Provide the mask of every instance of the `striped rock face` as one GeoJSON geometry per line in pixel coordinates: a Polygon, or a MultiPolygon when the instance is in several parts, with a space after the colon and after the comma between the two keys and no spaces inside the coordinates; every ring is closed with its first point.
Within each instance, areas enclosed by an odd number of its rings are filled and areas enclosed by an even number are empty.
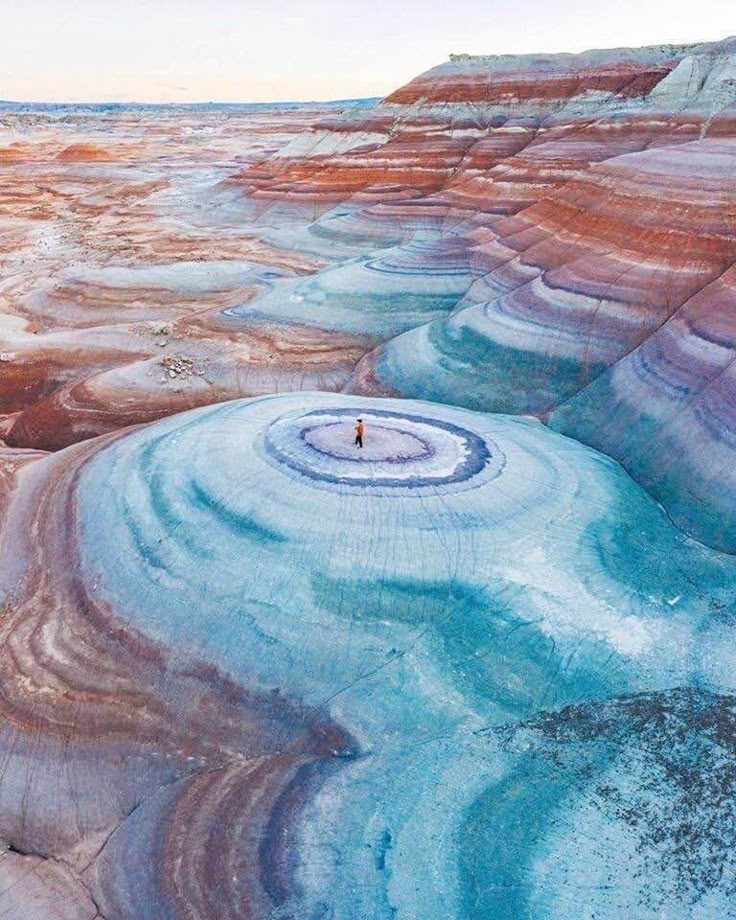
{"type": "Polygon", "coordinates": [[[721,501],[736,488],[729,444],[734,427],[729,373],[736,344],[734,270],[736,255],[736,138],[718,138],[620,156],[597,165],[537,205],[495,224],[493,237],[475,247],[474,264],[488,269],[450,316],[407,332],[370,355],[358,369],[355,386],[359,392],[384,391],[464,405],[483,410],[533,414],[549,420],[552,426],[616,457],[669,508],[678,523],[709,543],[731,549],[736,538],[732,522],[723,520],[721,501]]]}
{"type": "Polygon", "coordinates": [[[733,633],[736,604],[736,38],[717,43],[518,57],[455,56],[376,104],[264,109],[73,111],[60,118],[2,112],[0,123],[0,722],[0,915],[25,920],[690,920],[736,920],[736,689],[733,633]]]}
{"type": "MultiPolygon", "coordinates": [[[[615,462],[532,421],[413,402],[307,393],[234,402],[190,412],[116,438],[98,439],[48,458],[27,457],[7,511],[1,589],[8,589],[0,664],[5,782],[0,796],[3,834],[14,851],[45,856],[38,884],[79,899],[76,918],[93,902],[106,918],[346,918],[563,916],[571,898],[585,915],[654,917],[729,916],[734,868],[733,650],[728,621],[712,616],[734,594],[735,562],[688,540],[615,462]],[[364,449],[352,444],[355,418],[365,421],[364,449]]],[[[3,866],[11,878],[29,857],[9,857],[3,866]]]]}
{"type": "Polygon", "coordinates": [[[247,302],[257,293],[323,267],[324,259],[286,251],[258,237],[242,202],[221,189],[222,181],[248,164],[272,155],[326,113],[324,109],[235,109],[127,109],[98,113],[79,108],[53,115],[3,113],[0,123],[0,261],[3,267],[0,294],[0,437],[15,447],[55,450],[84,439],[196,406],[240,396],[308,386],[332,390],[345,386],[355,363],[376,340],[272,322],[234,324],[223,311],[247,302]]]}
{"type": "Polygon", "coordinates": [[[736,534],[731,513],[724,514],[724,497],[734,493],[732,394],[729,382],[735,340],[733,268],[736,257],[736,97],[733,93],[736,45],[731,41],[695,49],[625,53],[601,78],[598,118],[589,117],[591,58],[543,59],[526,70],[511,58],[460,58],[427,74],[393,96],[393,105],[458,106],[488,78],[482,112],[503,122],[489,136],[516,128],[521,147],[493,163],[472,162],[434,197],[442,223],[432,251],[463,258],[468,286],[448,315],[431,318],[378,347],[359,364],[349,390],[357,393],[425,398],[487,411],[530,414],[618,459],[666,507],[678,524],[708,544],[734,551],[736,534]],[[565,92],[567,67],[581,67],[580,91],[573,101],[565,92]],[[624,101],[616,81],[629,68],[628,88],[642,95],[636,106],[624,101]],[[533,126],[533,109],[546,99],[553,116],[533,126]],[[677,116],[663,114],[675,97],[681,101],[677,116]],[[696,72],[701,76],[697,92],[685,77],[696,72]]]}

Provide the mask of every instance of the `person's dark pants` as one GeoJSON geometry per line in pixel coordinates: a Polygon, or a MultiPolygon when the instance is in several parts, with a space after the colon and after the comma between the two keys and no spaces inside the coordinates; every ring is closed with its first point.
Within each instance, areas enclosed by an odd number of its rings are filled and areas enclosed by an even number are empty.
{"type": "Polygon", "coordinates": [[[355,446],[356,444],[359,448],[363,448],[363,439],[361,435],[356,435],[355,442],[355,446]]]}

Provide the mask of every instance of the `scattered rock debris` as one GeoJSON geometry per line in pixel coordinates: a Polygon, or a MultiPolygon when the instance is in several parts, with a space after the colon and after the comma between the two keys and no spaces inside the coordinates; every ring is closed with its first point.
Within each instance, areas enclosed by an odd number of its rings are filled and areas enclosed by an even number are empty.
{"type": "Polygon", "coordinates": [[[156,344],[160,347],[165,347],[168,343],[169,338],[173,336],[174,330],[172,323],[157,321],[148,321],[140,324],[135,327],[135,332],[140,335],[152,336],[156,338],[156,344]]]}
{"type": "Polygon", "coordinates": [[[205,367],[198,363],[193,358],[181,355],[173,355],[167,354],[162,357],[159,363],[163,369],[163,373],[160,379],[162,383],[172,380],[178,380],[187,379],[196,376],[204,376],[205,372],[205,367]]]}

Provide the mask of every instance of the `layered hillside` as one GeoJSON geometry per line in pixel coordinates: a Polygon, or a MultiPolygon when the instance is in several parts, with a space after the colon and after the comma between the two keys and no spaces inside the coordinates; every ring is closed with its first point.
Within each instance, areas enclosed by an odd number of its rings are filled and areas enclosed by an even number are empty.
{"type": "Polygon", "coordinates": [[[563,431],[614,454],[695,535],[722,547],[736,547],[732,525],[721,514],[721,496],[736,489],[729,446],[699,449],[729,422],[736,111],[736,39],[719,43],[588,52],[580,55],[453,57],[372,107],[205,115],[117,114],[112,125],[90,115],[58,120],[6,115],[0,165],[2,286],[0,425],[10,445],[54,449],[104,431],[225,398],[298,388],[341,389],[361,356],[381,345],[360,364],[349,387],[361,393],[428,397],[492,411],[534,413],[563,431]],[[651,437],[668,462],[651,462],[651,437]],[[679,499],[687,479],[698,501],[679,499]]]}
{"type": "Polygon", "coordinates": [[[736,571],[736,39],[718,43],[519,57],[454,57],[376,104],[298,109],[0,113],[0,842],[0,913],[25,920],[657,920],[736,920],[736,686],[733,663],[736,571]],[[363,448],[352,440],[357,417],[367,425],[363,448]]]}
{"type": "Polygon", "coordinates": [[[0,704],[5,781],[0,791],[0,831],[14,851],[4,859],[9,904],[30,918],[151,920],[308,918],[464,920],[596,916],[609,920],[734,916],[734,695],[731,605],[736,587],[736,561],[688,540],[615,462],[535,422],[415,401],[370,399],[325,393],[294,393],[204,407],[124,434],[97,438],[49,456],[4,451],[0,704]],[[364,450],[351,443],[355,416],[368,425],[364,450]],[[38,882],[28,886],[29,853],[37,860],[38,882]]]}
{"type": "Polygon", "coordinates": [[[597,51],[574,55],[455,57],[400,88],[379,105],[247,113],[155,113],[79,114],[62,119],[7,114],[0,152],[0,244],[2,248],[0,429],[11,446],[53,449],[99,433],[225,398],[303,388],[426,397],[492,411],[535,414],[561,430],[611,453],[697,537],[729,549],[736,547],[732,526],[721,512],[721,496],[736,488],[728,442],[729,421],[736,111],[736,39],[718,43],[597,51]],[[668,461],[651,463],[651,437],[668,461]],[[700,450],[715,429],[721,432],[717,448],[700,450]],[[686,479],[698,500],[679,501],[686,479]]]}
{"type": "Polygon", "coordinates": [[[723,496],[736,494],[736,469],[725,432],[732,430],[729,370],[733,352],[733,267],[736,256],[736,38],[719,43],[588,52],[578,55],[473,57],[460,55],[402,87],[365,118],[321,122],[266,163],[232,177],[256,208],[258,224],[273,226],[265,237],[301,252],[354,257],[282,292],[259,299],[241,315],[260,310],[287,322],[311,314],[325,327],[380,340],[399,334],[360,363],[350,388],[357,393],[429,398],[491,411],[536,414],[559,429],[612,454],[670,510],[677,522],[704,541],[733,550],[736,546],[732,514],[723,515],[723,496]],[[294,216],[311,210],[320,216],[305,228],[294,216]],[[287,202],[292,225],[277,227],[287,202]]]}

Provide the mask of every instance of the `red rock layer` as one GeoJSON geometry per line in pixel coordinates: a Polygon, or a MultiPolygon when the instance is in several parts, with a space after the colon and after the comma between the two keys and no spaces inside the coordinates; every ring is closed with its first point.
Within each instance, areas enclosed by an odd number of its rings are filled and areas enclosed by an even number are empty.
{"type": "MultiPolygon", "coordinates": [[[[266,867],[269,876],[292,884],[278,815],[290,826],[300,802],[301,773],[334,769],[334,756],[350,749],[350,740],[317,712],[303,710],[276,694],[243,688],[198,660],[195,649],[169,652],[115,619],[110,612],[92,601],[79,575],[75,490],[77,475],[88,456],[105,446],[97,442],[48,459],[35,460],[16,472],[16,487],[0,533],[0,591],[5,598],[0,619],[0,754],[4,766],[0,798],[4,838],[15,850],[55,861],[60,871],[48,870],[49,884],[70,887],[81,905],[75,917],[84,917],[85,886],[99,905],[105,886],[104,916],[151,917],[130,907],[106,913],[113,899],[135,904],[143,850],[152,858],[146,892],[150,903],[167,903],[172,909],[158,916],[262,917],[284,898],[273,886],[254,891],[252,883],[266,867]],[[250,891],[231,892],[232,859],[247,862],[250,891]],[[258,848],[239,844],[249,829],[270,822],[258,848]],[[141,820],[153,812],[159,815],[153,843],[141,820]],[[137,850],[136,872],[126,870],[127,846],[137,850]],[[188,869],[213,869],[191,878],[188,869]]],[[[22,888],[12,906],[23,900],[22,888]]]]}
{"type": "Polygon", "coordinates": [[[615,456],[661,501],[678,524],[707,543],[732,551],[736,546],[733,525],[723,516],[723,503],[736,489],[732,451],[734,432],[732,366],[736,345],[736,303],[733,280],[736,257],[736,138],[716,137],[683,144],[663,145],[599,162],[519,214],[496,218],[491,230],[473,231],[472,266],[479,277],[461,305],[447,319],[409,333],[383,346],[362,362],[352,384],[353,391],[378,395],[394,394],[461,404],[488,411],[538,414],[560,430],[615,456]]]}
{"type": "Polygon", "coordinates": [[[285,325],[264,322],[232,324],[220,317],[219,311],[173,322],[160,333],[145,325],[114,330],[119,349],[95,350],[82,338],[75,348],[73,340],[62,339],[54,348],[29,350],[22,362],[17,354],[12,366],[17,384],[8,391],[11,402],[0,408],[14,415],[6,423],[5,441],[12,446],[57,450],[81,440],[218,401],[298,389],[338,391],[346,385],[357,362],[376,343],[368,338],[323,331],[313,326],[285,325]]]}
{"type": "Polygon", "coordinates": [[[316,127],[312,144],[298,144],[296,156],[289,156],[289,148],[265,163],[250,167],[230,177],[227,182],[242,189],[249,198],[265,207],[271,202],[285,200],[293,204],[303,204],[314,217],[330,206],[367,191],[379,200],[389,200],[408,191],[414,196],[426,195],[441,188],[461,162],[473,140],[451,121],[415,120],[403,131],[397,126],[383,134],[386,119],[382,117],[379,134],[375,124],[359,121],[340,131],[316,127]]]}
{"type": "Polygon", "coordinates": [[[646,97],[655,86],[677,66],[683,56],[682,48],[666,47],[659,49],[641,49],[640,53],[623,51],[610,53],[610,59],[594,61],[595,54],[475,57],[468,55],[453,55],[450,63],[420,76],[390,95],[386,101],[397,105],[477,103],[484,106],[532,103],[566,103],[573,98],[602,93],[623,100],[646,97]]]}
{"type": "MultiPolygon", "coordinates": [[[[370,318],[352,335],[320,329],[318,277],[315,297],[292,311],[298,325],[262,318],[263,332],[241,320],[242,339],[214,314],[259,297],[272,279],[205,291],[93,281],[76,268],[158,265],[187,261],[247,260],[263,266],[264,273],[313,273],[346,256],[405,243],[418,233],[437,240],[424,287],[419,264],[412,267],[412,286],[430,295],[437,271],[456,267],[459,252],[472,267],[452,296],[481,276],[469,298],[474,301],[523,286],[529,303],[508,310],[544,310],[546,284],[593,298],[624,270],[631,286],[627,303],[641,295],[647,319],[611,319],[627,348],[657,323],[648,303],[665,270],[670,307],[686,297],[721,264],[710,253],[692,278],[676,251],[689,232],[678,235],[656,195],[632,188],[605,214],[595,196],[612,201],[616,176],[605,179],[605,164],[616,156],[736,134],[728,70],[733,41],[713,45],[605,51],[574,55],[487,58],[459,57],[422,76],[373,109],[362,107],[335,114],[322,111],[229,116],[137,117],[125,112],[102,123],[82,119],[62,126],[43,120],[21,135],[22,119],[11,117],[0,180],[0,255],[6,280],[0,292],[0,312],[12,320],[10,334],[0,332],[0,371],[0,429],[14,444],[52,447],[209,401],[295,387],[341,388],[357,359],[378,341],[370,318]],[[171,359],[214,367],[213,375],[169,375],[155,337],[138,331],[145,321],[173,325],[178,340],[171,359]],[[646,227],[647,241],[626,243],[628,207],[651,206],[655,226],[646,227]],[[588,236],[596,264],[566,268],[588,236]],[[668,267],[656,267],[661,236],[668,267]],[[606,244],[626,252],[600,253],[606,244]]],[[[400,274],[408,262],[401,251],[373,263],[400,274]]],[[[358,306],[366,290],[340,290],[346,305],[358,306]]],[[[586,309],[566,316],[565,323],[588,322],[586,309]]],[[[595,346],[583,362],[587,368],[603,359],[595,346]]],[[[603,348],[608,361],[618,346],[603,348]]]]}
{"type": "Polygon", "coordinates": [[[256,290],[278,276],[313,272],[325,263],[322,259],[289,253],[257,238],[238,210],[221,218],[219,209],[231,206],[212,195],[219,177],[290,142],[318,113],[273,113],[219,117],[151,117],[150,122],[125,112],[107,120],[78,116],[59,122],[41,120],[30,125],[22,116],[7,116],[11,138],[16,129],[27,141],[9,143],[0,176],[0,435],[15,445],[57,448],[76,440],[212,401],[290,387],[341,388],[369,344],[313,330],[299,338],[298,327],[246,330],[218,317],[221,310],[248,301],[256,290]],[[177,280],[180,261],[193,270],[199,285],[177,280]],[[253,264],[253,273],[237,279],[228,264],[253,264]],[[160,266],[171,278],[145,280],[150,266],[160,266]],[[115,272],[131,270],[128,279],[116,280],[115,272]],[[168,167],[178,164],[173,188],[168,167]],[[200,201],[196,188],[208,188],[200,201]],[[192,366],[203,373],[185,373],[192,366]]]}

